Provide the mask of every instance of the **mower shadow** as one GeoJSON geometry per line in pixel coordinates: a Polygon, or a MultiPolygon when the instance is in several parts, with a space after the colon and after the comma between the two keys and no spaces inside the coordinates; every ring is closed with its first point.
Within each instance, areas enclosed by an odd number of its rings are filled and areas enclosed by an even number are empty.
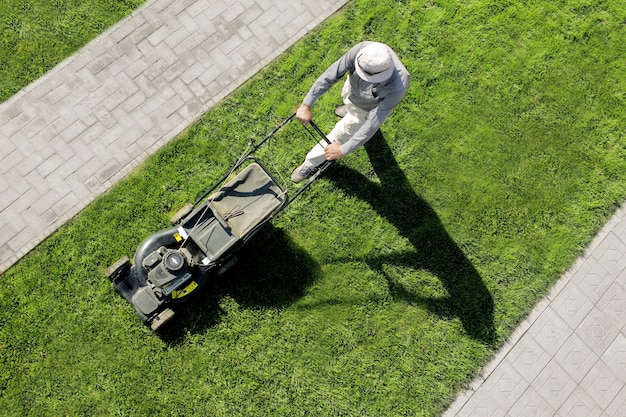
{"type": "Polygon", "coordinates": [[[284,231],[269,223],[235,255],[239,260],[233,267],[221,276],[213,275],[208,277],[208,282],[197,296],[187,302],[172,307],[176,313],[174,320],[157,333],[168,345],[176,345],[183,342],[189,333],[199,333],[219,323],[222,317],[226,314],[220,306],[220,300],[227,296],[233,298],[239,306],[249,309],[280,308],[289,305],[304,295],[305,290],[310,287],[319,275],[320,267],[307,252],[295,244],[284,231]]]}
{"type": "Polygon", "coordinates": [[[367,263],[373,269],[384,275],[384,264],[391,264],[429,272],[441,280],[448,293],[448,297],[435,299],[416,295],[387,276],[390,293],[397,299],[425,306],[433,313],[446,318],[458,317],[468,335],[484,343],[492,345],[496,342],[493,319],[494,311],[493,299],[477,271],[445,230],[434,210],[421,198],[414,191],[396,161],[381,132],[378,131],[375,136],[366,143],[365,149],[381,184],[376,184],[358,172],[338,164],[327,176],[336,186],[365,201],[380,215],[396,227],[400,234],[408,240],[415,250],[407,253],[365,257],[362,261],[367,263]]]}

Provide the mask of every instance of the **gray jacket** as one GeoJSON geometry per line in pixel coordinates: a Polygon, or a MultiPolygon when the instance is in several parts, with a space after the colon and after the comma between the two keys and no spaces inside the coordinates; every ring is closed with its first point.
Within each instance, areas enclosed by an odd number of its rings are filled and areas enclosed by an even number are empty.
{"type": "Polygon", "coordinates": [[[310,89],[303,102],[312,107],[314,102],[347,73],[349,73],[349,89],[347,98],[356,106],[369,112],[366,123],[354,134],[352,138],[341,146],[342,153],[346,155],[369,140],[376,132],[382,123],[390,114],[397,104],[401,101],[409,87],[410,75],[393,50],[392,55],[395,68],[394,72],[389,79],[381,83],[369,83],[360,78],[355,71],[355,64],[357,53],[371,42],[365,41],[354,46],[345,54],[331,65],[317,80],[310,89]]]}

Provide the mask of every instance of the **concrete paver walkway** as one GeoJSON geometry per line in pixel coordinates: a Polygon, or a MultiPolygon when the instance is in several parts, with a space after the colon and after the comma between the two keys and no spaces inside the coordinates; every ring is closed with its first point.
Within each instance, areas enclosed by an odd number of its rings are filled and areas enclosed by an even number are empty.
{"type": "Polygon", "coordinates": [[[558,282],[547,297],[539,303],[467,392],[463,393],[447,411],[443,417],[531,417],[626,417],[626,203],[618,210],[593,241],[585,253],[558,282]]]}
{"type": "MultiPolygon", "coordinates": [[[[0,106],[0,274],[122,177],[323,20],[343,6],[348,0],[319,0],[313,3],[300,0],[152,0],[15,96],[0,106]]],[[[626,416],[626,205],[618,210],[586,252],[528,317],[469,389],[445,412],[444,417],[516,416],[626,416]]]]}
{"type": "Polygon", "coordinates": [[[152,0],[146,4],[0,106],[0,274],[141,162],[308,32],[343,6],[347,0],[169,0],[152,0]]]}

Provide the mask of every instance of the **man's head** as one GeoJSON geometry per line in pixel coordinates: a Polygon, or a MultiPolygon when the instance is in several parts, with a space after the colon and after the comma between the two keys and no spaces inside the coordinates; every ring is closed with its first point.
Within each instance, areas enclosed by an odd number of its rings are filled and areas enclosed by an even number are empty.
{"type": "Polygon", "coordinates": [[[385,81],[390,78],[393,73],[394,66],[391,49],[383,43],[374,42],[367,45],[358,52],[355,65],[356,71],[359,77],[368,82],[375,83],[380,83],[385,81]]]}

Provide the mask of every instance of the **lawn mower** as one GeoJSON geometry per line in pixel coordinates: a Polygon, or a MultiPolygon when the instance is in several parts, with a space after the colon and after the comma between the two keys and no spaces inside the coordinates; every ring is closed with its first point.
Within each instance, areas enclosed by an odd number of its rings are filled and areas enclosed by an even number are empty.
{"type": "MultiPolygon", "coordinates": [[[[280,184],[254,154],[272,139],[278,130],[294,119],[295,113],[282,122],[270,133],[241,156],[232,168],[194,203],[185,206],[170,219],[173,226],[149,236],[137,249],[132,262],[128,257],[123,257],[108,268],[106,272],[112,286],[135,310],[143,322],[155,331],[174,317],[173,304],[184,302],[201,290],[210,276],[220,276],[236,262],[236,252],[255,236],[264,225],[281,212],[329,167],[333,162],[327,161],[299,188],[289,197],[287,187],[280,184]]],[[[315,123],[311,121],[310,126],[319,134],[325,143],[331,143],[315,123]]],[[[307,125],[302,127],[314,136],[307,125]]]]}

